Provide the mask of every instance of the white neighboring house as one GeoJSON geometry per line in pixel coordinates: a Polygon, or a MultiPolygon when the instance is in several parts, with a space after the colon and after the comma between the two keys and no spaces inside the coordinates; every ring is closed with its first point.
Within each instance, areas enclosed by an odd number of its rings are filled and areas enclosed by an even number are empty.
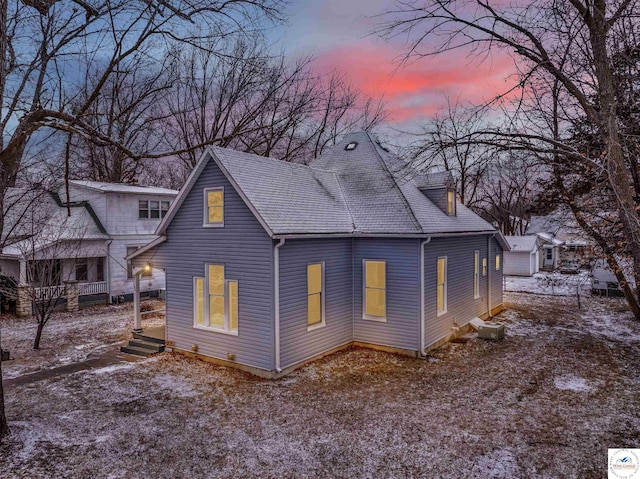
{"type": "Polygon", "coordinates": [[[546,242],[546,250],[541,254],[540,269],[550,270],[567,263],[574,262],[583,262],[593,256],[594,243],[588,238],[577,224],[571,213],[559,209],[545,216],[532,216],[525,235],[536,235],[546,242]]]}
{"type": "MultiPolygon", "coordinates": [[[[112,302],[120,299],[131,300],[133,296],[133,270],[124,257],[157,238],[153,233],[168,210],[171,203],[178,192],[170,189],[102,182],[70,180],[68,204],[72,217],[68,217],[66,189],[63,185],[52,191],[14,189],[13,194],[25,205],[15,209],[10,222],[18,223],[18,216],[20,226],[9,232],[5,225],[5,235],[15,239],[4,242],[10,243],[0,254],[0,272],[15,279],[18,284],[27,285],[27,269],[34,260],[55,260],[53,268],[60,272],[56,275],[58,285],[68,280],[79,282],[79,296],[107,299],[112,302]],[[38,212],[42,226],[34,234],[33,222],[26,219],[38,212]],[[53,248],[47,245],[65,243],[74,244],[73,248],[53,248]],[[29,247],[29,240],[33,245],[36,236],[37,248],[29,247]]],[[[143,273],[140,284],[142,294],[165,288],[165,276],[163,270],[153,269],[148,276],[143,273]]]]}
{"type": "MultiPolygon", "coordinates": [[[[125,300],[133,300],[133,271],[130,263],[125,260],[126,256],[157,238],[154,232],[167,212],[178,191],[165,188],[79,180],[71,180],[69,190],[70,202],[88,201],[110,239],[106,249],[105,276],[108,283],[108,295],[112,302],[123,296],[125,300]]],[[[154,268],[149,276],[143,274],[140,283],[142,293],[165,289],[165,273],[161,270],[154,268]]],[[[62,185],[57,192],[63,198],[67,191],[62,185]]]]}
{"type": "Polygon", "coordinates": [[[504,236],[510,246],[510,251],[504,251],[504,274],[516,276],[531,276],[539,271],[539,240],[537,236],[504,236]]]}

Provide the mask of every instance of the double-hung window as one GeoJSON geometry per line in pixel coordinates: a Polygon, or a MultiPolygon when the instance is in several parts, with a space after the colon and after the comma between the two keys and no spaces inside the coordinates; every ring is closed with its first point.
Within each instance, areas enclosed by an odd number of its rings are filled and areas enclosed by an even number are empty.
{"type": "Polygon", "coordinates": [[[447,312],[447,257],[445,256],[443,257],[439,257],[437,261],[437,316],[441,315],[447,312]]]}
{"type": "Polygon", "coordinates": [[[496,271],[500,270],[501,266],[501,255],[499,254],[497,254],[495,258],[495,269],[496,271]]]}
{"type": "Polygon", "coordinates": [[[199,277],[194,278],[194,327],[210,329],[237,335],[238,329],[238,281],[226,279],[224,266],[217,264],[207,264],[205,278],[199,277]]]}
{"type": "Polygon", "coordinates": [[[363,260],[364,278],[364,311],[363,318],[371,320],[386,321],[386,262],[382,260],[363,260]]]}
{"type": "Polygon", "coordinates": [[[170,203],[169,201],[143,200],[139,200],[139,219],[157,219],[164,218],[169,209],[170,203]]]}
{"type": "Polygon", "coordinates": [[[478,299],[480,296],[480,253],[476,250],[474,254],[474,280],[473,287],[474,299],[478,299]]]}
{"type": "Polygon", "coordinates": [[[307,264],[307,307],[308,330],[316,329],[325,325],[324,276],[324,263],[307,264]]]}
{"type": "Polygon", "coordinates": [[[224,226],[224,188],[220,187],[218,188],[208,188],[204,190],[204,212],[203,225],[210,227],[219,227],[224,226]]]}
{"type": "Polygon", "coordinates": [[[482,275],[483,277],[487,275],[487,259],[486,257],[482,259],[482,275]]]}

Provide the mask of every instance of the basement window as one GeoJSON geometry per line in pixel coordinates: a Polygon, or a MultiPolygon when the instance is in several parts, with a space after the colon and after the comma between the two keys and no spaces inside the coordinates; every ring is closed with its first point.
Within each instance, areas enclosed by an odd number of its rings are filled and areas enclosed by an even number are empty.
{"type": "Polygon", "coordinates": [[[358,144],[357,142],[350,142],[345,146],[345,150],[348,151],[350,151],[355,150],[358,144]]]}

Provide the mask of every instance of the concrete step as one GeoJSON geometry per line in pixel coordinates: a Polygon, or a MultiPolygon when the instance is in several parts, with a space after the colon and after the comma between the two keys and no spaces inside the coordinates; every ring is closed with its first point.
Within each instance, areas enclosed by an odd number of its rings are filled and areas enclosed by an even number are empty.
{"type": "Polygon", "coordinates": [[[145,348],[138,347],[132,346],[122,346],[120,349],[121,352],[135,355],[140,356],[147,357],[151,355],[156,353],[155,351],[145,348]]]}
{"type": "Polygon", "coordinates": [[[129,341],[128,345],[134,347],[138,347],[150,350],[154,352],[163,352],[165,348],[164,345],[156,342],[152,342],[144,340],[139,339],[135,339],[129,341]]]}
{"type": "Polygon", "coordinates": [[[142,340],[147,342],[151,342],[164,345],[165,344],[165,340],[164,339],[156,338],[149,336],[147,336],[143,333],[141,333],[133,332],[133,335],[134,339],[142,340]]]}

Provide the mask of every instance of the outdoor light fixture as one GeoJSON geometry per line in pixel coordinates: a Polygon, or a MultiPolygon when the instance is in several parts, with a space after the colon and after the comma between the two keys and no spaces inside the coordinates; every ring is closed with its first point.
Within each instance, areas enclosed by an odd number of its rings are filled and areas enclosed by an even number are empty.
{"type": "Polygon", "coordinates": [[[151,265],[152,264],[148,263],[144,266],[144,270],[147,272],[149,272],[151,269],[151,265]]]}

